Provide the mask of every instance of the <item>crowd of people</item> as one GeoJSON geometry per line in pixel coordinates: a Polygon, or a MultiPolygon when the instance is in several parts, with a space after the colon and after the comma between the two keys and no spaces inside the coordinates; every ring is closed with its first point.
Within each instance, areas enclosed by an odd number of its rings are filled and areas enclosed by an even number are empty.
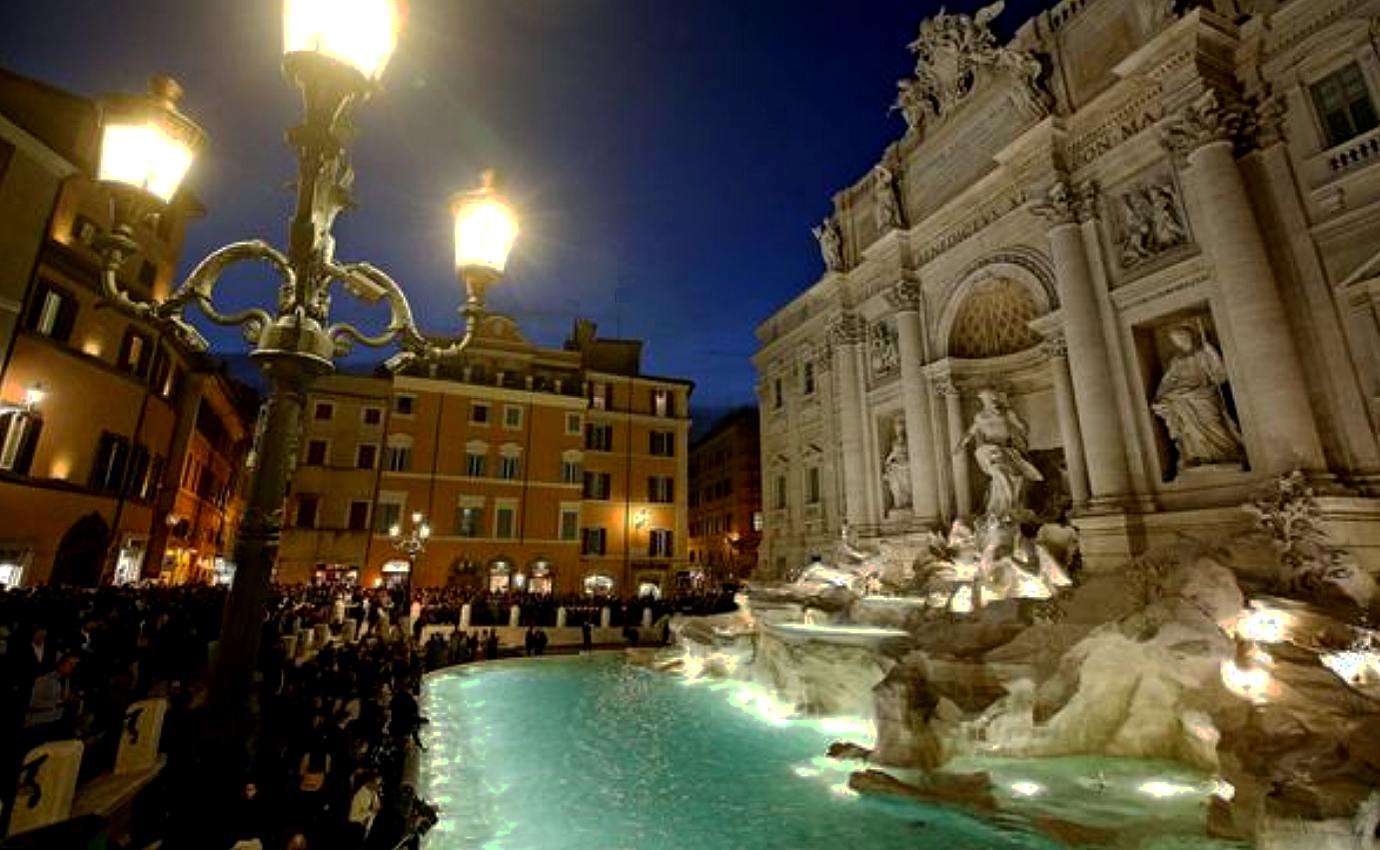
{"type": "Polygon", "coordinates": [[[419,588],[409,604],[400,591],[317,585],[272,588],[262,632],[254,757],[245,775],[235,777],[230,798],[209,798],[200,742],[206,678],[226,591],[212,587],[33,588],[0,590],[0,720],[13,734],[0,735],[0,802],[11,812],[21,760],[31,748],[47,741],[77,738],[85,743],[80,773],[84,780],[113,769],[126,707],[140,698],[163,697],[169,701],[160,743],[168,760],[155,782],[140,795],[132,827],[136,847],[160,838],[163,848],[249,850],[324,848],[387,850],[402,846],[435,815],[404,780],[407,754],[421,747],[420,677],[432,668],[497,658],[501,648],[494,626],[508,624],[512,605],[520,606],[525,655],[545,654],[558,608],[565,607],[567,625],[581,629],[586,650],[603,608],[610,608],[613,624],[634,633],[648,607],[656,619],[676,608],[705,614],[733,604],[725,594],[698,594],[670,602],[419,588]],[[325,624],[334,638],[312,653],[290,652],[285,638],[325,624]],[[470,604],[472,629],[433,629],[428,641],[417,640],[426,625],[455,625],[464,604],[470,604]]]}

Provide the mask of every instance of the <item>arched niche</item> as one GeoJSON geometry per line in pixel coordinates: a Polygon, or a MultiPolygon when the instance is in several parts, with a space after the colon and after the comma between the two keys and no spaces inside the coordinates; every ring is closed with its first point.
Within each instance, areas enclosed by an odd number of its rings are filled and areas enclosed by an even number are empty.
{"type": "Polygon", "coordinates": [[[936,329],[936,348],[947,357],[964,360],[979,360],[1005,356],[1029,349],[1041,343],[1041,336],[1029,327],[1029,322],[1058,307],[1051,273],[1040,257],[1014,255],[988,259],[971,268],[950,291],[936,329]]]}

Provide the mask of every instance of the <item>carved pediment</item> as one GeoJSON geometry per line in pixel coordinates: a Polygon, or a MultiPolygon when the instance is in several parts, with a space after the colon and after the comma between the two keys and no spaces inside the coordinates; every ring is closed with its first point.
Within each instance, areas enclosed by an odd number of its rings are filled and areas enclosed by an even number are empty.
{"type": "Polygon", "coordinates": [[[988,24],[1004,9],[1004,0],[999,0],[971,15],[949,14],[943,10],[922,22],[918,37],[908,48],[917,56],[916,77],[898,82],[898,96],[893,109],[901,111],[911,129],[925,129],[942,122],[972,94],[1000,77],[1016,82],[1017,97],[1023,106],[1040,115],[1047,114],[1050,99],[1039,83],[1043,65],[1033,53],[999,45],[988,24]]]}

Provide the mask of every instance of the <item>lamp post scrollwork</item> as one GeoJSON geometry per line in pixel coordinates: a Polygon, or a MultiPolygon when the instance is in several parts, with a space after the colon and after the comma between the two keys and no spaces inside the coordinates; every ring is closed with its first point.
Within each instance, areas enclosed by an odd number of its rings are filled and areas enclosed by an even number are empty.
{"type": "Polygon", "coordinates": [[[488,173],[480,189],[453,197],[457,270],[465,289],[463,337],[444,344],[432,343],[419,330],[404,291],[392,277],[368,262],[341,262],[336,258],[333,228],[339,214],[351,208],[354,174],[347,154],[355,110],[371,96],[396,44],[401,16],[398,0],[368,0],[339,7],[316,0],[285,0],[284,73],[303,93],[303,122],[286,134],[297,158],[296,208],[288,224],[286,253],[259,239],[235,242],[211,252],[165,299],[151,300],[122,288],[119,271],[139,249],[138,228],[164,213],[207,135],[177,108],[182,89],[169,78],[156,78],[149,95],[110,97],[101,101],[102,150],[98,177],[112,198],[113,226],[96,241],[104,302],[126,315],[161,328],[194,349],[206,349],[207,342],[185,316],[192,306],[214,324],[240,328],[269,386],[244,517],[235,550],[236,574],[223,616],[220,648],[211,683],[211,706],[217,722],[236,723],[244,716],[289,480],[295,463],[305,394],[317,377],[333,372],[333,361],[356,345],[399,348],[386,364],[394,371],[458,356],[470,346],[483,313],[485,289],[501,277],[518,228],[512,212],[497,194],[488,173]],[[216,304],[217,289],[227,270],[248,262],[267,265],[278,284],[275,304],[225,313],[216,304]],[[329,318],[332,297],[339,289],[367,304],[386,303],[387,325],[376,334],[329,318]]]}

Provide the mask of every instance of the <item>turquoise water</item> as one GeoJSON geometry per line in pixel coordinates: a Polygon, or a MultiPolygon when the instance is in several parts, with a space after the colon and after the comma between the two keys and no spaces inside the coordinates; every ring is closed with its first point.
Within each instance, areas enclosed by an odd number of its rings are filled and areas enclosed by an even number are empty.
{"type": "MultiPolygon", "coordinates": [[[[440,806],[441,820],[426,840],[425,850],[676,850],[735,850],[776,848],[998,850],[1041,850],[1063,846],[1023,828],[1018,817],[986,822],[943,808],[857,797],[845,788],[850,766],[821,757],[827,743],[840,737],[837,727],[816,722],[793,722],[763,711],[734,686],[687,684],[683,679],[628,665],[618,657],[579,657],[491,663],[442,672],[427,680],[423,709],[430,718],[421,770],[422,794],[440,806]]],[[[1166,829],[1195,813],[1197,804],[1178,798],[1170,808],[1111,806],[1119,819],[1139,814],[1166,829]]],[[[992,764],[995,782],[1011,784],[1022,763],[992,764]]],[[[1111,783],[1132,786],[1141,780],[1128,769],[1109,773],[1111,783]]],[[[1051,759],[1038,783],[1054,792],[1061,780],[1050,773],[1051,759]]],[[[1171,846],[1198,849],[1212,844],[1194,841],[1171,846]]],[[[1082,762],[1069,769],[1086,772],[1091,767],[1082,762]]]]}

